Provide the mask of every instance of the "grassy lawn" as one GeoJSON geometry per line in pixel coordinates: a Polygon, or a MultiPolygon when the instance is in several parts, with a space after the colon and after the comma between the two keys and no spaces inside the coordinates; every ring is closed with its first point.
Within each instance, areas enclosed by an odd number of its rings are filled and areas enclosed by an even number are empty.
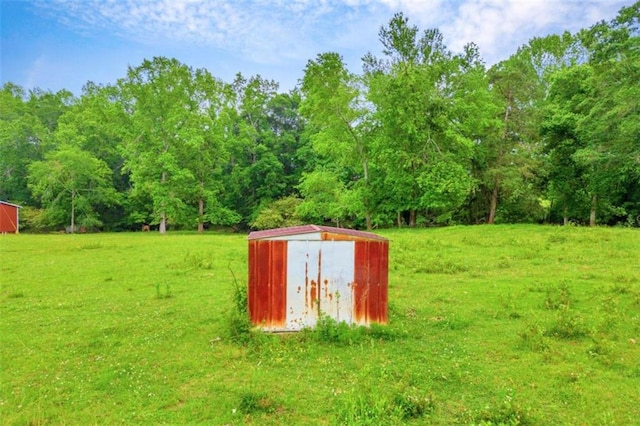
{"type": "Polygon", "coordinates": [[[245,235],[219,234],[169,234],[8,235],[0,237],[0,353],[1,359],[0,416],[3,424],[350,424],[637,424],[640,417],[640,233],[638,229],[523,226],[458,227],[417,230],[386,230],[378,232],[390,239],[390,325],[363,332],[327,323],[319,332],[282,335],[255,333],[234,338],[231,316],[235,277],[244,285],[247,275],[247,243],[245,235]]]}

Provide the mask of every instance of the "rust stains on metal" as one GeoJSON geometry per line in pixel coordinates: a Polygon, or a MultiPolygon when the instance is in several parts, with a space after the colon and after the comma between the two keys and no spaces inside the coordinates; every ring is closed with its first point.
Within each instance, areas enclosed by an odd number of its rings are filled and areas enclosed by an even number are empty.
{"type": "Polygon", "coordinates": [[[287,266],[287,246],[286,241],[250,241],[249,262],[250,267],[249,282],[248,303],[250,318],[253,324],[260,325],[266,329],[283,327],[286,320],[286,288],[287,266]]]}
{"type": "Polygon", "coordinates": [[[315,280],[311,280],[311,285],[309,295],[310,293],[310,304],[306,307],[313,309],[313,308],[317,302],[318,298],[317,289],[317,285],[315,280]]]}
{"type": "Polygon", "coordinates": [[[311,225],[256,232],[249,235],[249,310],[252,323],[268,331],[293,331],[315,326],[322,315],[326,315],[338,321],[345,321],[350,324],[365,325],[387,322],[388,242],[385,238],[369,233],[345,229],[311,225]]]}
{"type": "Polygon", "coordinates": [[[316,301],[317,313],[319,319],[322,313],[321,308],[321,293],[322,271],[322,249],[318,250],[318,258],[317,281],[317,303],[316,301]]]}
{"type": "Polygon", "coordinates": [[[388,245],[382,242],[374,241],[357,241],[355,248],[355,266],[354,281],[352,287],[354,306],[354,319],[356,323],[366,325],[373,323],[387,323],[387,312],[388,296],[387,292],[388,284],[388,245]]]}

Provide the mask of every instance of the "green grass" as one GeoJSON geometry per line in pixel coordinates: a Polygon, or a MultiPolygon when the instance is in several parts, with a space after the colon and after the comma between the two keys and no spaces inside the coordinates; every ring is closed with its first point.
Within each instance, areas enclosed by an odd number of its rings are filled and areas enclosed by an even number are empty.
{"type": "Polygon", "coordinates": [[[232,312],[236,295],[232,270],[239,282],[246,283],[246,236],[225,234],[168,234],[8,235],[0,237],[0,353],[1,357],[0,416],[3,424],[401,424],[637,424],[640,413],[640,231],[632,229],[523,226],[482,226],[433,229],[379,231],[390,239],[390,325],[362,331],[327,322],[317,332],[282,335],[239,332],[232,312]]]}

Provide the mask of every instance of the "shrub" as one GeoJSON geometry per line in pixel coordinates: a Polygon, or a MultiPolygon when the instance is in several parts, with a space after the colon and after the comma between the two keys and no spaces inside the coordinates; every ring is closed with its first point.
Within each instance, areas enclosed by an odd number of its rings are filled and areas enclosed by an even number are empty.
{"type": "Polygon", "coordinates": [[[304,223],[302,221],[296,213],[297,207],[301,204],[302,200],[292,195],[275,201],[260,210],[260,211],[256,217],[251,223],[252,227],[258,230],[300,225],[304,223]]]}

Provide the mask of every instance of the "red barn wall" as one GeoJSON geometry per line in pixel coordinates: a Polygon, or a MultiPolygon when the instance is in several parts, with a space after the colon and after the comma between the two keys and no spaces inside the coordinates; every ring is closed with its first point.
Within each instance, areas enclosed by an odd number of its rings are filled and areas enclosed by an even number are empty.
{"type": "Polygon", "coordinates": [[[5,233],[9,232],[12,233],[16,233],[18,225],[18,207],[0,203],[0,232],[5,233]]]}

